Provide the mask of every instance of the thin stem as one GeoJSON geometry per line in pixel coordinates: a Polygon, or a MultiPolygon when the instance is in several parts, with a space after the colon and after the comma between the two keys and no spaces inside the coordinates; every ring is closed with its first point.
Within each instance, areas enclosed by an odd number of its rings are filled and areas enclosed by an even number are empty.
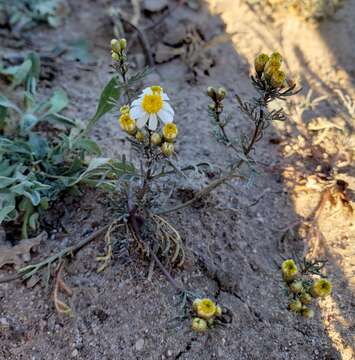
{"type": "MultiPolygon", "coordinates": [[[[184,290],[176,281],[171,275],[167,269],[166,269],[152,249],[150,247],[150,253],[153,259],[158,266],[171,284],[178,292],[180,292],[184,290]]],[[[141,238],[139,230],[139,226],[135,215],[131,215],[130,217],[130,221],[133,230],[137,239],[141,242],[143,242],[142,238],[141,238]]]]}

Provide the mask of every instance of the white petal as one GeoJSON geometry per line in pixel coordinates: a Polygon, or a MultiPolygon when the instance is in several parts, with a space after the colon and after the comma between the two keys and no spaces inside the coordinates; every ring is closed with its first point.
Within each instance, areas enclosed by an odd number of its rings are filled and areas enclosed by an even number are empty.
{"type": "Polygon", "coordinates": [[[131,105],[132,107],[140,105],[142,101],[139,97],[138,99],[134,100],[131,105]]]}
{"type": "Polygon", "coordinates": [[[140,129],[144,127],[147,122],[149,115],[148,113],[144,113],[142,116],[137,119],[137,127],[140,129]]]}
{"type": "Polygon", "coordinates": [[[169,112],[173,115],[174,115],[174,111],[170,104],[166,102],[164,102],[163,105],[162,110],[169,112]]]}
{"type": "Polygon", "coordinates": [[[148,128],[153,131],[156,130],[158,123],[158,119],[156,114],[151,114],[149,118],[148,128]]]}
{"type": "Polygon", "coordinates": [[[174,115],[167,111],[166,111],[163,109],[161,109],[158,113],[159,118],[160,118],[163,123],[168,123],[173,122],[174,115]]]}
{"type": "Polygon", "coordinates": [[[166,101],[170,100],[167,94],[163,92],[162,95],[162,99],[166,101]]]}
{"type": "Polygon", "coordinates": [[[134,119],[137,119],[141,117],[145,114],[144,110],[140,107],[142,106],[134,106],[136,107],[132,107],[130,111],[130,117],[134,119]]]}
{"type": "Polygon", "coordinates": [[[140,96],[147,94],[152,94],[153,93],[150,87],[147,87],[149,88],[145,88],[142,92],[142,95],[140,96]]]}

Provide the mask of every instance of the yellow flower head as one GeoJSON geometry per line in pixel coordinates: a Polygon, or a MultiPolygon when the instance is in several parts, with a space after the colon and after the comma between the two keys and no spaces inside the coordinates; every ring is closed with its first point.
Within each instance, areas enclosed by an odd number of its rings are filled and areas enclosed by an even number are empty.
{"type": "Polygon", "coordinates": [[[120,57],[116,52],[112,51],[111,54],[113,60],[115,61],[119,61],[120,59],[120,57]]]}
{"type": "Polygon", "coordinates": [[[288,309],[293,312],[301,312],[302,308],[302,304],[300,300],[296,299],[297,300],[293,300],[288,306],[288,309]]]}
{"type": "Polygon", "coordinates": [[[278,60],[274,59],[269,59],[264,68],[264,74],[267,80],[270,80],[273,73],[279,70],[280,70],[281,64],[278,60]]]}
{"type": "Polygon", "coordinates": [[[155,132],[151,134],[151,142],[152,144],[157,146],[161,144],[162,138],[161,140],[161,135],[159,133],[155,132]]]}
{"type": "Polygon", "coordinates": [[[215,315],[217,316],[221,316],[222,314],[222,308],[220,306],[216,306],[216,311],[215,315]]]}
{"type": "Polygon", "coordinates": [[[294,279],[295,279],[298,274],[298,269],[294,261],[295,260],[289,259],[283,262],[281,267],[283,276],[285,280],[286,281],[290,281],[294,279]]]}
{"type": "Polygon", "coordinates": [[[203,332],[207,331],[207,322],[203,319],[196,317],[197,318],[193,318],[192,323],[192,330],[196,331],[197,332],[203,332]]]}
{"type": "Polygon", "coordinates": [[[289,286],[290,289],[293,293],[298,294],[302,292],[303,290],[303,284],[301,280],[296,280],[292,282],[289,286]]]}
{"type": "Polygon", "coordinates": [[[120,39],[112,39],[111,42],[111,48],[113,52],[119,54],[124,50],[125,50],[127,43],[126,39],[122,38],[120,39]]]}
{"type": "Polygon", "coordinates": [[[122,107],[121,105],[120,112],[122,114],[126,113],[128,114],[130,110],[130,109],[129,105],[123,105],[122,107]]]}
{"type": "Polygon", "coordinates": [[[215,303],[210,299],[206,298],[204,298],[199,301],[196,305],[196,311],[198,316],[206,320],[210,319],[214,316],[216,315],[217,307],[215,303]]]}
{"type": "Polygon", "coordinates": [[[263,54],[259,54],[255,59],[254,66],[255,64],[255,70],[258,74],[262,74],[262,73],[264,70],[266,64],[269,60],[269,56],[267,54],[261,53],[263,54]]]}
{"type": "Polygon", "coordinates": [[[136,140],[140,142],[143,142],[145,138],[145,135],[143,131],[139,130],[138,130],[135,135],[136,140]]]}
{"type": "Polygon", "coordinates": [[[174,150],[174,144],[168,142],[164,142],[161,147],[161,149],[162,153],[166,156],[171,156],[173,154],[174,150]]]}
{"type": "Polygon", "coordinates": [[[169,123],[173,122],[174,115],[174,111],[169,102],[169,98],[160,86],[152,86],[143,90],[142,94],[137,99],[132,102],[132,107],[130,111],[130,116],[137,120],[137,125],[139,129],[143,128],[147,123],[150,130],[155,131],[158,125],[158,119],[164,123],[169,123]]]}
{"type": "Polygon", "coordinates": [[[164,125],[163,130],[163,135],[165,140],[169,141],[173,141],[177,137],[178,131],[176,124],[172,123],[168,123],[164,125]]]}
{"type": "Polygon", "coordinates": [[[304,316],[304,317],[309,319],[314,317],[314,312],[313,310],[309,308],[304,306],[301,311],[302,316],[304,316]]]}
{"type": "Polygon", "coordinates": [[[274,61],[274,60],[281,64],[283,60],[283,59],[280,53],[279,52],[275,52],[271,54],[270,59],[270,60],[274,61]]]}
{"type": "Polygon", "coordinates": [[[286,76],[284,72],[280,70],[277,70],[273,72],[271,76],[271,85],[275,88],[277,88],[282,87],[285,82],[286,76]]]}
{"type": "Polygon", "coordinates": [[[130,117],[128,113],[122,113],[119,119],[119,121],[121,128],[125,131],[130,134],[134,134],[136,130],[136,124],[134,120],[130,117]]]}
{"type": "Polygon", "coordinates": [[[312,289],[312,295],[316,297],[320,297],[323,298],[329,295],[331,295],[330,294],[332,290],[332,283],[326,279],[319,279],[313,284],[312,289]]]}
{"type": "Polygon", "coordinates": [[[306,305],[311,303],[312,302],[312,298],[310,294],[308,293],[302,293],[299,297],[299,298],[303,305],[304,304],[306,305]]]}

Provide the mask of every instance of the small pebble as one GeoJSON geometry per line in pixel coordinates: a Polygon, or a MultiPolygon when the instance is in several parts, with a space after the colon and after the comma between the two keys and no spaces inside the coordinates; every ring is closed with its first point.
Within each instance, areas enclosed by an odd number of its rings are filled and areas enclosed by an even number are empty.
{"type": "Polygon", "coordinates": [[[135,349],[138,351],[142,351],[144,346],[144,340],[145,339],[141,338],[140,339],[139,338],[135,344],[135,349]]]}

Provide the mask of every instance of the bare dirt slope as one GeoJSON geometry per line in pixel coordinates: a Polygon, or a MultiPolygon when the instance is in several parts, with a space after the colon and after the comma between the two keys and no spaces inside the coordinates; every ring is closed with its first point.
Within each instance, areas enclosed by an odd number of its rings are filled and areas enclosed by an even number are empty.
{"type": "MultiPolygon", "coordinates": [[[[229,93],[230,106],[226,109],[236,113],[235,129],[247,131],[250,127],[234,106],[233,93],[246,97],[256,95],[247,76],[256,53],[278,50],[284,55],[288,69],[305,89],[288,107],[290,122],[269,128],[254,155],[260,169],[251,185],[236,182],[233,189],[220,189],[199,206],[185,209],[168,217],[183,237],[190,259],[184,270],[174,270],[175,277],[192,290],[201,290],[232,310],[235,319],[231,325],[201,336],[190,332],[189,322],[171,323],[178,314],[177,298],[164,277],[156,270],[151,282],[147,280],[148,264],[134,256],[125,263],[117,261],[103,273],[97,274],[95,256],[103,250],[103,242],[99,241],[81,252],[68,268],[66,280],[75,292],[70,302],[76,317],[66,318],[55,314],[48,289],[37,285],[31,290],[19,282],[0,285],[0,359],[189,359],[278,359],[313,360],[354,359],[354,331],[355,217],[340,199],[333,202],[323,200],[337,179],[349,184],[347,193],[351,200],[355,189],[353,159],[355,141],[352,129],[354,118],[345,108],[336,90],[340,89],[354,98],[355,52],[351,45],[355,36],[355,2],[350,0],[334,19],[317,27],[285,14],[272,23],[264,13],[255,12],[239,0],[210,0],[199,4],[198,11],[183,5],[178,8],[158,27],[147,33],[153,52],[164,35],[166,44],[179,35],[177,29],[186,29],[193,34],[196,28],[207,42],[217,34],[227,33],[222,44],[216,44],[195,63],[189,56],[181,56],[157,65],[146,84],[161,83],[174,103],[181,135],[178,150],[181,162],[186,164],[200,160],[222,165],[228,159],[225,150],[211,135],[212,127],[206,113],[208,100],[204,93],[207,85],[223,85],[229,93]],[[288,312],[278,267],[282,259],[311,250],[315,257],[326,256],[329,260],[326,269],[335,286],[333,295],[320,303],[314,319],[306,320],[288,312]],[[328,97],[317,103],[305,104],[305,98],[311,88],[313,99],[324,95],[328,97]],[[318,230],[310,236],[310,228],[318,230]]],[[[92,60],[88,64],[56,58],[46,65],[54,75],[46,86],[66,88],[72,103],[71,114],[85,120],[93,114],[100,91],[110,76],[109,42],[112,37],[112,25],[104,10],[112,3],[108,1],[70,1],[72,12],[64,26],[55,31],[42,27],[26,35],[27,45],[20,52],[34,49],[46,55],[54,44],[83,37],[90,41],[92,60]]],[[[41,254],[47,254],[78,240],[114,217],[104,194],[88,191],[80,199],[67,197],[53,209],[46,226],[50,240],[42,245],[41,254]]],[[[129,153],[129,146],[118,128],[116,116],[108,115],[95,129],[94,136],[99,139],[108,156],[129,153]]],[[[179,179],[170,203],[182,200],[183,189],[196,189],[205,179],[179,179]]],[[[133,50],[135,63],[143,64],[142,48],[136,44],[133,50]]],[[[140,20],[142,27],[152,21],[149,14],[140,20]]],[[[1,54],[20,51],[0,46],[1,54]]],[[[117,1],[114,6],[127,5],[126,1],[117,1]]]]}

